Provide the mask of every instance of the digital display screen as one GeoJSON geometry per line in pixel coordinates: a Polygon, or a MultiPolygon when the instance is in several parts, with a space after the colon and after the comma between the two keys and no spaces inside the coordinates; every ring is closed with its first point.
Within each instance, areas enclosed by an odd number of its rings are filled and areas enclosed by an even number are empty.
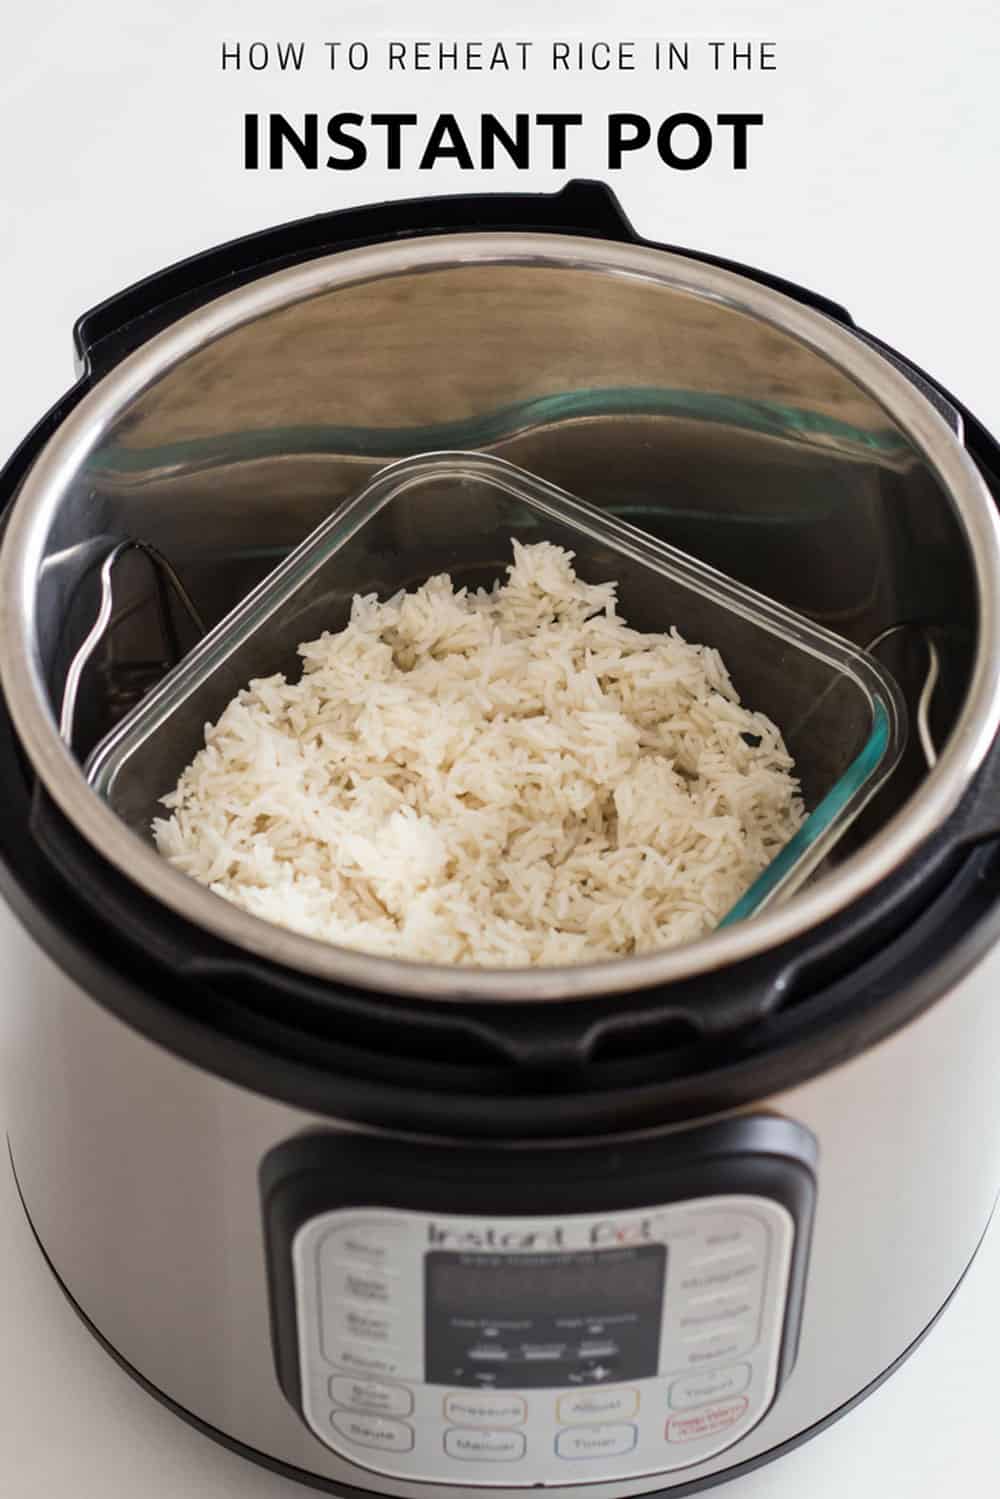
{"type": "Polygon", "coordinates": [[[663,1276],[660,1256],[638,1258],[633,1250],[569,1254],[501,1256],[497,1255],[441,1256],[448,1262],[436,1265],[432,1275],[434,1299],[440,1307],[485,1310],[491,1308],[508,1315],[525,1302],[588,1308],[588,1312],[616,1311],[620,1306],[637,1300],[652,1304],[660,1297],[663,1276]]]}
{"type": "Polygon", "coordinates": [[[497,1253],[434,1251],[425,1256],[425,1376],[429,1382],[490,1388],[565,1387],[652,1376],[657,1372],[667,1256],[664,1244],[650,1244],[618,1249],[557,1252],[497,1253]]]}

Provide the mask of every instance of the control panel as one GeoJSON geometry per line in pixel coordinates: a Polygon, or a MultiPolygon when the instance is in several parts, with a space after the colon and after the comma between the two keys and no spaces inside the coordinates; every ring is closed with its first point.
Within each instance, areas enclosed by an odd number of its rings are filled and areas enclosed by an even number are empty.
{"type": "Polygon", "coordinates": [[[368,1468],[408,1479],[517,1486],[552,1485],[653,1474],[700,1461],[733,1443],[763,1416],[775,1392],[794,1230],[790,1211],[766,1197],[725,1196],[619,1214],[489,1220],[372,1208],[344,1209],[316,1216],[300,1227],[293,1244],[303,1414],[319,1440],[368,1468]]]}
{"type": "Polygon", "coordinates": [[[261,1163],[260,1184],[276,1376],[286,1397],[318,1441],[356,1469],[345,1481],[364,1489],[366,1471],[399,1480],[508,1489],[624,1481],[693,1467],[739,1443],[765,1415],[794,1367],[816,1191],[816,1141],[802,1125],[763,1113],[617,1142],[508,1147],[407,1140],[335,1128],[297,1136],[273,1148],[261,1163]]]}

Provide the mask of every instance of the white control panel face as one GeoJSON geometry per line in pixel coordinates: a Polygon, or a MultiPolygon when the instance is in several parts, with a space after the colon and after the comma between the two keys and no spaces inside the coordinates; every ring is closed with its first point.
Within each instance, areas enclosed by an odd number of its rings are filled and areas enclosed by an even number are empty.
{"type": "Polygon", "coordinates": [[[701,1462],[737,1442],[763,1417],[775,1393],[794,1231],[792,1215],[771,1198],[734,1194],[605,1215],[482,1219],[369,1208],[336,1211],[311,1219],[298,1230],[293,1247],[303,1412],[317,1438],[357,1465],[400,1478],[461,1485],[552,1486],[654,1475],[701,1462]]]}

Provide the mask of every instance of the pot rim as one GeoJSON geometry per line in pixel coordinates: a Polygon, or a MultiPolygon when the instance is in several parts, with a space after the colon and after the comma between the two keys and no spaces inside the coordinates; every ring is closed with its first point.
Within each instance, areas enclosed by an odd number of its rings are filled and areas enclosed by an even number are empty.
{"type": "Polygon", "coordinates": [[[1000,519],[985,481],[945,421],[919,389],[874,349],[829,318],[741,275],[667,251],[557,234],[495,231],[420,237],[338,252],[261,277],[183,317],[133,352],[88,392],[47,442],[20,486],[0,555],[0,683],[20,741],[50,797],[91,846],[143,891],[198,927],[257,957],[339,983],[411,998],[465,1002],[577,1000],[638,991],[735,965],[800,937],[869,893],[911,856],[953,813],[995,740],[1000,717],[1000,519]],[[82,768],[62,740],[48,697],[36,642],[36,583],[47,535],[65,492],[87,455],[123,408],[149,385],[210,341],[299,300],[377,279],[487,263],[553,267],[641,280],[715,302],[776,328],[830,361],[883,407],[926,461],[957,511],[974,564],[979,624],[976,656],[963,708],[934,768],[917,791],[870,841],[832,872],[775,908],[687,945],[637,956],[571,965],[524,968],[459,967],[368,955],[281,928],[243,911],[175,869],[121,821],[87,784],[82,768]]]}

